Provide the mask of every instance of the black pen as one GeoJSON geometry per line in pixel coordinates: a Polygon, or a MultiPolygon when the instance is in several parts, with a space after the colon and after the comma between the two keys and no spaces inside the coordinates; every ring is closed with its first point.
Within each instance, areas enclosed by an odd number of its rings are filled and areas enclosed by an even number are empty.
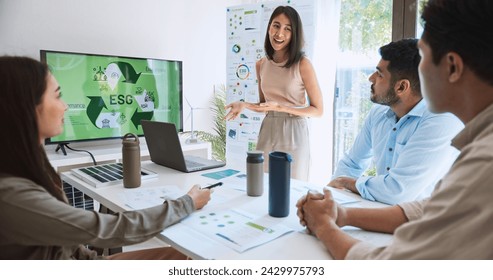
{"type": "Polygon", "coordinates": [[[204,189],[210,189],[215,187],[220,186],[224,183],[220,182],[219,182],[214,184],[213,184],[203,188],[204,189]]]}

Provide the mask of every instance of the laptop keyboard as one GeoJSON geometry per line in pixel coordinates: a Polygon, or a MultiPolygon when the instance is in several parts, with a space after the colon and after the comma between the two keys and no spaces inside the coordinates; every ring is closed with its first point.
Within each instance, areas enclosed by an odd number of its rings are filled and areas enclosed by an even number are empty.
{"type": "Polygon", "coordinates": [[[185,159],[186,165],[189,168],[193,168],[202,167],[206,165],[193,161],[187,160],[186,160],[185,159]]]}

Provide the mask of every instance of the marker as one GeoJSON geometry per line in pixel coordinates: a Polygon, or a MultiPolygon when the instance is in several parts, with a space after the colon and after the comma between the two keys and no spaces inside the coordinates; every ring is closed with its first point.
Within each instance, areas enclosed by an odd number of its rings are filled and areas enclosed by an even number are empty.
{"type": "Polygon", "coordinates": [[[213,184],[203,188],[204,189],[210,189],[215,187],[220,186],[224,183],[220,182],[219,182],[214,184],[213,184]]]}

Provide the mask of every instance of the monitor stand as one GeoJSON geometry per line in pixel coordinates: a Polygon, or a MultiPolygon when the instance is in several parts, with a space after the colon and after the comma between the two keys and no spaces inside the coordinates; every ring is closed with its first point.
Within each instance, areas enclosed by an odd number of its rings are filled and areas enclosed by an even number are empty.
{"type": "Polygon", "coordinates": [[[66,157],[67,155],[67,151],[66,153],[65,146],[69,143],[59,143],[56,148],[55,151],[56,152],[58,152],[61,148],[61,150],[66,157]]]}
{"type": "Polygon", "coordinates": [[[192,136],[184,141],[188,144],[195,144],[199,143],[199,140],[195,137],[194,137],[192,133],[192,136]]]}

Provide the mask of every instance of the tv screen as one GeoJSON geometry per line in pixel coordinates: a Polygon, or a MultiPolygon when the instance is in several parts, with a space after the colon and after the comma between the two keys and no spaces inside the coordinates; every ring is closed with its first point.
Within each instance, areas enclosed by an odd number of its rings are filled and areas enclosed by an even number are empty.
{"type": "Polygon", "coordinates": [[[68,107],[65,116],[63,134],[45,140],[47,144],[55,144],[82,141],[119,138],[129,132],[143,136],[140,120],[154,120],[174,123],[179,131],[183,131],[182,110],[182,62],[161,59],[126,57],[110,55],[89,54],[44,50],[40,50],[41,61],[47,63],[52,73],[57,80],[61,88],[62,98],[68,107]]]}

